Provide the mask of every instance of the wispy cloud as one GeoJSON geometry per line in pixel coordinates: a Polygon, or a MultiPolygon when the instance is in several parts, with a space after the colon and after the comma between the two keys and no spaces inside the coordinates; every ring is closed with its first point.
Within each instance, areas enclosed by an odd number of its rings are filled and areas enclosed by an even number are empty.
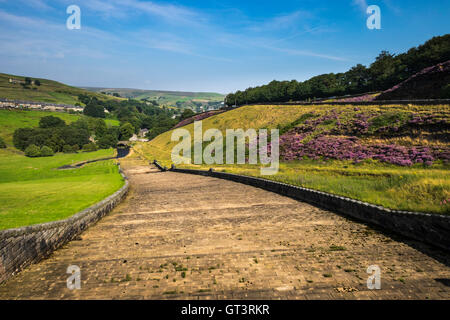
{"type": "MultiPolygon", "coordinates": [[[[131,19],[134,17],[141,15],[146,15],[153,19],[163,19],[166,23],[175,24],[198,25],[207,19],[205,15],[192,9],[180,5],[170,4],[163,4],[152,1],[130,0],[78,0],[78,5],[87,9],[92,12],[98,13],[104,18],[110,18],[131,19]]],[[[59,0],[66,4],[73,2],[73,0],[59,0]]]]}
{"type": "Polygon", "coordinates": [[[365,13],[366,13],[368,6],[368,4],[366,0],[352,0],[354,6],[356,6],[362,11],[365,13]]]}
{"type": "Polygon", "coordinates": [[[296,27],[302,24],[304,24],[306,19],[310,19],[313,15],[311,13],[304,11],[296,11],[288,14],[280,15],[265,20],[261,23],[255,23],[249,27],[250,30],[259,32],[272,31],[277,30],[275,31],[296,27]]]}
{"type": "Polygon", "coordinates": [[[336,61],[351,61],[347,59],[342,57],[318,53],[306,50],[302,50],[286,48],[279,47],[273,46],[264,46],[264,48],[271,50],[285,53],[290,55],[299,56],[305,56],[318,58],[336,61]]]}
{"type": "Polygon", "coordinates": [[[48,10],[53,8],[44,0],[18,0],[21,4],[27,6],[31,7],[35,9],[47,11],[48,10]]]}

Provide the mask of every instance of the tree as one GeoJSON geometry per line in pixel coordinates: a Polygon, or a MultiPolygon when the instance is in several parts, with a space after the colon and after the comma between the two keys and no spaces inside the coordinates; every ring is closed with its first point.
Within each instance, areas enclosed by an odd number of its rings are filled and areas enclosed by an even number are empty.
{"type": "Polygon", "coordinates": [[[104,135],[106,136],[102,136],[97,142],[97,144],[100,149],[104,149],[113,148],[117,146],[118,140],[112,135],[104,135]]]}
{"type": "Polygon", "coordinates": [[[196,113],[194,112],[190,109],[185,109],[181,115],[181,116],[180,120],[184,120],[194,116],[196,113]]]}
{"type": "Polygon", "coordinates": [[[358,64],[352,68],[343,75],[344,87],[345,85],[343,92],[350,93],[361,93],[365,92],[368,88],[369,83],[371,79],[371,75],[369,70],[364,65],[358,64]],[[345,89],[346,86],[346,91],[345,89]]]}
{"type": "Polygon", "coordinates": [[[24,81],[25,81],[25,85],[31,85],[32,81],[31,78],[27,77],[26,77],[24,81]]]}
{"type": "Polygon", "coordinates": [[[124,123],[120,128],[120,140],[121,140],[125,141],[130,139],[133,135],[135,130],[133,126],[129,123],[124,123]]]}
{"type": "Polygon", "coordinates": [[[54,151],[49,147],[47,146],[43,146],[40,151],[40,156],[45,157],[53,156],[54,155],[54,151]]]}
{"type": "Polygon", "coordinates": [[[2,138],[0,136],[0,148],[6,148],[7,147],[6,144],[2,138]]]}
{"type": "Polygon", "coordinates": [[[23,151],[31,144],[29,141],[33,137],[35,132],[34,129],[30,128],[18,128],[20,129],[16,129],[13,135],[13,143],[16,148],[23,151]]]}
{"type": "Polygon", "coordinates": [[[39,127],[42,128],[53,128],[62,127],[66,126],[66,125],[65,121],[57,117],[53,116],[44,116],[46,117],[42,117],[39,122],[39,127]]]}
{"type": "Polygon", "coordinates": [[[36,145],[32,144],[33,145],[29,145],[25,150],[25,155],[28,157],[39,157],[41,153],[41,150],[36,145]]]}
{"type": "Polygon", "coordinates": [[[93,104],[89,104],[84,108],[83,113],[85,115],[97,118],[105,118],[106,116],[106,115],[104,111],[104,107],[100,105],[98,105],[91,103],[93,104]]]}
{"type": "Polygon", "coordinates": [[[93,123],[93,130],[96,136],[99,137],[103,136],[107,131],[107,129],[106,122],[102,119],[98,118],[100,119],[95,119],[95,121],[93,123]]]}
{"type": "Polygon", "coordinates": [[[35,84],[36,86],[40,86],[41,84],[40,80],[36,79],[38,80],[35,80],[35,84]]]}
{"type": "Polygon", "coordinates": [[[371,64],[370,70],[373,81],[374,88],[378,89],[385,90],[389,88],[398,83],[398,79],[394,78],[397,70],[396,66],[398,62],[395,58],[395,55],[390,53],[387,51],[382,51],[378,57],[377,57],[375,62],[371,64]]]}

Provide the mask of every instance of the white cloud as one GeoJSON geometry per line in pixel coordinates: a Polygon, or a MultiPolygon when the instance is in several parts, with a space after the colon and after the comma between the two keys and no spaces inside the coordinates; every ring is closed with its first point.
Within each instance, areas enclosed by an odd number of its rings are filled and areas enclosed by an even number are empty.
{"type": "Polygon", "coordinates": [[[367,9],[369,5],[368,5],[366,0],[353,0],[353,5],[358,6],[365,14],[367,10],[367,9]]]}

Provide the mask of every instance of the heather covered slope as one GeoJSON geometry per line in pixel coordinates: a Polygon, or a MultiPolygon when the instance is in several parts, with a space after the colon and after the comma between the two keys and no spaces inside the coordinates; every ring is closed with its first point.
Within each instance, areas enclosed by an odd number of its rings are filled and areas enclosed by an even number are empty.
{"type": "MultiPolygon", "coordinates": [[[[370,159],[397,165],[410,166],[417,163],[430,165],[436,162],[450,160],[448,137],[450,133],[450,106],[401,106],[397,105],[379,106],[359,106],[303,105],[301,106],[248,106],[207,118],[203,122],[203,130],[217,128],[225,134],[225,129],[274,128],[280,129],[281,158],[285,161],[301,160],[305,158],[319,160],[350,160],[356,162],[370,159]]],[[[178,143],[170,141],[172,131],[168,131],[151,141],[145,148],[157,148],[161,149],[160,160],[170,160],[170,150],[178,143]]],[[[193,134],[193,123],[184,127],[193,134]]]]}
{"type": "Polygon", "coordinates": [[[384,92],[375,99],[377,100],[401,100],[424,99],[434,99],[438,98],[445,99],[450,99],[450,60],[443,63],[430,67],[424,69],[403,82],[384,92]]]}
{"type": "MultiPolygon", "coordinates": [[[[246,106],[235,110],[210,117],[203,121],[203,131],[212,128],[217,128],[225,134],[225,129],[274,128],[280,129],[280,153],[281,161],[280,170],[277,175],[265,177],[271,179],[341,195],[394,209],[440,213],[450,213],[450,173],[449,169],[450,149],[448,138],[450,134],[450,106],[401,106],[397,105],[379,106],[363,106],[300,105],[296,106],[246,106]]],[[[157,159],[167,166],[171,165],[171,150],[178,143],[171,141],[172,130],[159,136],[150,142],[136,145],[135,150],[149,160],[157,159]]],[[[260,176],[259,166],[245,165],[213,165],[214,169],[255,176],[260,176]]],[[[193,123],[184,127],[193,134],[193,123]]],[[[184,165],[189,167],[208,168],[212,166],[184,165]]]]}

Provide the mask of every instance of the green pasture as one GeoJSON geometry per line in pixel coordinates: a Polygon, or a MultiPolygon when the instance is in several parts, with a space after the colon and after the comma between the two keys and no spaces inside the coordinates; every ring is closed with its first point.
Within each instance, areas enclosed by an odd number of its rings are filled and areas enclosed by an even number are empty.
{"type": "Polygon", "coordinates": [[[9,149],[0,151],[0,229],[7,229],[64,219],[98,202],[117,191],[124,183],[113,160],[103,161],[86,165],[79,169],[63,170],[55,169],[63,165],[89,160],[114,156],[115,150],[111,149],[88,153],[66,154],[57,154],[53,157],[43,158],[28,158],[9,149]]]}

